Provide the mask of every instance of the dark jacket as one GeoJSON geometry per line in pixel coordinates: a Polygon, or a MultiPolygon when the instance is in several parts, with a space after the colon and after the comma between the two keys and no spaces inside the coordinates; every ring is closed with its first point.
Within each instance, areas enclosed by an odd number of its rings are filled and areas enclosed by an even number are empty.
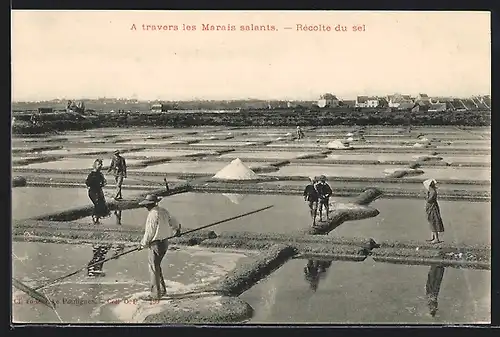
{"type": "Polygon", "coordinates": [[[328,183],[319,183],[317,184],[316,185],[316,189],[319,195],[319,198],[322,199],[328,199],[333,193],[332,189],[331,188],[328,183]]]}
{"type": "Polygon", "coordinates": [[[102,189],[106,184],[106,180],[103,174],[99,171],[92,171],[88,176],[85,183],[88,188],[92,191],[98,191],[102,189]]]}
{"type": "Polygon", "coordinates": [[[318,192],[313,184],[310,184],[305,187],[305,188],[303,195],[306,201],[317,202],[319,198],[318,192]]]}
{"type": "Polygon", "coordinates": [[[117,176],[125,176],[127,175],[127,171],[126,162],[124,158],[120,156],[114,156],[112,160],[108,169],[107,172],[109,172],[113,171],[114,175],[117,176]]]}

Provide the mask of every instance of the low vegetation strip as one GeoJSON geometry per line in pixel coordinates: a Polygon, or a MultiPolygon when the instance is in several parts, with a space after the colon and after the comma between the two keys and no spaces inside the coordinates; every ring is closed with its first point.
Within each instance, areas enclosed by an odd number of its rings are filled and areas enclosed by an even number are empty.
{"type": "MultiPolygon", "coordinates": [[[[287,110],[278,109],[276,110],[266,110],[244,111],[237,113],[212,113],[208,112],[194,113],[183,113],[182,111],[170,113],[129,113],[123,114],[109,113],[91,117],[62,112],[53,114],[37,114],[39,124],[35,125],[29,122],[32,114],[16,114],[16,122],[13,127],[13,133],[33,134],[46,132],[68,130],[83,130],[93,128],[114,127],[151,126],[169,126],[182,127],[205,126],[267,126],[271,125],[290,126],[300,125],[304,126],[357,125],[408,125],[408,119],[403,113],[372,109],[357,111],[353,109],[344,109],[336,111],[322,110],[312,111],[291,109],[287,110]]],[[[491,111],[469,111],[465,113],[447,112],[422,113],[414,115],[410,123],[415,126],[428,125],[448,125],[487,126],[491,125],[491,111]]]]}

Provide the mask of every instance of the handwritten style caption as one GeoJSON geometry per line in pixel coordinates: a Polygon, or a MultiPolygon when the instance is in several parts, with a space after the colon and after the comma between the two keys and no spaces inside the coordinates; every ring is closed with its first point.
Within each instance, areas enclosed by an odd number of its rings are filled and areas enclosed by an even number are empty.
{"type": "Polygon", "coordinates": [[[366,32],[367,28],[365,24],[344,25],[338,24],[296,24],[289,26],[281,27],[271,24],[260,24],[262,25],[250,24],[241,25],[229,24],[222,25],[216,24],[203,24],[199,25],[193,24],[186,24],[184,23],[180,25],[174,24],[137,24],[133,23],[130,28],[131,31],[146,31],[150,32],[157,31],[167,31],[171,32],[182,31],[180,32],[189,31],[193,32],[195,31],[212,32],[219,31],[223,32],[230,31],[265,31],[276,32],[282,30],[301,32],[366,32]]]}

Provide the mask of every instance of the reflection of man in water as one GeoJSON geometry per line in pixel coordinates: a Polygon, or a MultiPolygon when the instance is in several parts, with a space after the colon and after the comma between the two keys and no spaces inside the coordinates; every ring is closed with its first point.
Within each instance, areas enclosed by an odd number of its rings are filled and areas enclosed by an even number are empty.
{"type": "Polygon", "coordinates": [[[304,269],[305,279],[309,282],[311,290],[316,291],[318,287],[320,279],[325,278],[327,269],[332,265],[332,261],[309,260],[306,266],[304,269]]]}
{"type": "Polygon", "coordinates": [[[116,224],[121,226],[122,225],[121,220],[122,222],[122,210],[116,210],[115,209],[114,214],[116,218],[116,224]]]}
{"type": "Polygon", "coordinates": [[[443,278],[444,274],[445,267],[438,265],[431,265],[428,275],[426,286],[426,291],[427,301],[431,316],[434,317],[437,311],[438,307],[438,296],[443,278]]]}

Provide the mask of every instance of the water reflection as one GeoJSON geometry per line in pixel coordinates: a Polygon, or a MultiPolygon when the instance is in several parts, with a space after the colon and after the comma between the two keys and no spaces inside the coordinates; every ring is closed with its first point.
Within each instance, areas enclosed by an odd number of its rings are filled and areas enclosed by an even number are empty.
{"type": "Polygon", "coordinates": [[[317,260],[308,260],[308,261],[304,269],[305,279],[309,284],[311,290],[315,292],[318,288],[320,280],[325,278],[327,270],[331,265],[333,261],[317,260]]]}
{"type": "Polygon", "coordinates": [[[244,195],[233,193],[222,193],[225,197],[229,199],[229,201],[230,201],[235,204],[239,204],[247,197],[244,195]]]}
{"type": "Polygon", "coordinates": [[[116,220],[116,225],[117,225],[121,226],[122,224],[122,210],[115,210],[114,213],[116,220]]]}
{"type": "Polygon", "coordinates": [[[445,267],[438,265],[431,265],[427,278],[426,289],[427,305],[428,303],[429,312],[432,317],[435,317],[436,313],[438,309],[438,296],[443,278],[445,269],[445,267]]]}

